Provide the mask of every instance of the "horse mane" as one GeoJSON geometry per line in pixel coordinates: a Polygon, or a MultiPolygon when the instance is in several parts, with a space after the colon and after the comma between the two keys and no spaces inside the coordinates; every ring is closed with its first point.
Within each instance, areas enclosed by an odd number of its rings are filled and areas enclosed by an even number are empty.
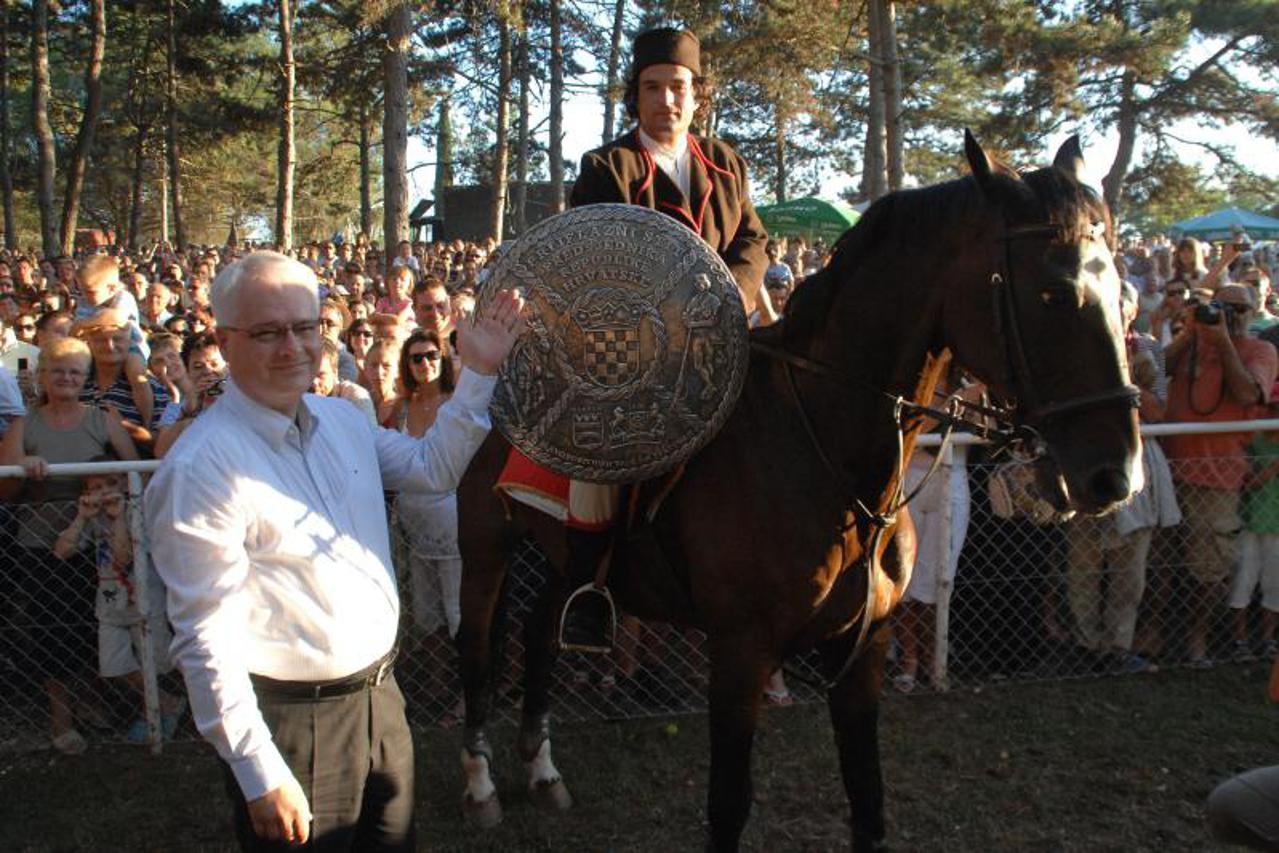
{"type": "Polygon", "coordinates": [[[960,224],[970,224],[986,217],[992,196],[1003,207],[1008,221],[1023,224],[1048,222],[1061,228],[1060,241],[1077,244],[1087,237],[1094,222],[1105,222],[1107,241],[1113,246],[1113,225],[1107,209],[1095,192],[1060,169],[1050,166],[1019,174],[1006,167],[1000,167],[991,175],[991,185],[984,192],[971,175],[926,187],[892,192],[873,202],[854,225],[836,241],[828,265],[802,281],[788,300],[784,322],[789,337],[805,339],[821,330],[841,284],[852,279],[860,264],[878,252],[919,253],[921,236],[946,234],[960,224]]]}

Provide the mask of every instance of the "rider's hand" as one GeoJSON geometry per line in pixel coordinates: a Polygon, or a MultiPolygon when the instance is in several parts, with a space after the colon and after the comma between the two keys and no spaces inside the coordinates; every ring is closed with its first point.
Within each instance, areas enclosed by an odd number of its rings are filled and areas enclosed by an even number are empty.
{"type": "Polygon", "coordinates": [[[305,795],[296,780],[292,779],[261,797],[247,803],[249,819],[254,833],[263,840],[305,844],[310,836],[312,815],[305,795]]]}

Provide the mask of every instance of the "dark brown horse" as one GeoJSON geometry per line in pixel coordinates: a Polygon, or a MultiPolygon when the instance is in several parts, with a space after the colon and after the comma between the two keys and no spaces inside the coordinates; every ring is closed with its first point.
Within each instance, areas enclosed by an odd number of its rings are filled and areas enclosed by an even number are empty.
{"type": "MultiPolygon", "coordinates": [[[[1110,259],[1109,213],[1079,180],[1082,162],[1077,139],[1063,145],[1051,167],[1020,175],[991,161],[971,136],[965,139],[972,177],[881,198],[837,244],[829,266],[798,287],[780,324],[753,332],[750,370],[740,400],[722,431],[693,459],[647,530],[664,560],[616,558],[610,584],[625,610],[643,619],[697,626],[706,632],[710,663],[710,848],[735,851],[751,804],[750,757],[762,693],[768,674],[795,653],[817,647],[832,681],[827,696],[857,849],[874,848],[884,839],[883,792],[877,737],[878,705],[891,610],[908,582],[914,535],[905,513],[893,513],[903,453],[908,456],[921,422],[903,414],[893,397],[929,401],[947,351],[1009,404],[1046,447],[1041,479],[1059,504],[1087,512],[1103,511],[1126,498],[1137,483],[1139,439],[1119,320],[1119,281],[1110,259]]],[[[509,547],[527,530],[556,564],[564,557],[564,532],[547,517],[522,507],[509,522],[492,489],[508,448],[496,433],[480,449],[458,492],[464,574],[459,642],[467,707],[464,762],[467,813],[483,825],[500,818],[484,730],[492,705],[492,637],[509,547]]],[[[525,703],[519,744],[536,802],[564,808],[572,801],[550,757],[548,693],[553,660],[552,615],[565,590],[557,577],[526,624],[525,703]]]]}

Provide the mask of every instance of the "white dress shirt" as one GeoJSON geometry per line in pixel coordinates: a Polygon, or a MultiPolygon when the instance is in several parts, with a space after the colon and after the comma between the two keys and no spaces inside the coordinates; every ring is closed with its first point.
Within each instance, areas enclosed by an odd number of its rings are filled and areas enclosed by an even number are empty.
{"type": "Polygon", "coordinates": [[[421,440],[371,425],[365,414],[345,400],[304,395],[295,421],[254,401],[228,380],[226,393],[185,431],[161,464],[144,497],[153,560],[168,589],[168,614],[174,628],[173,658],[184,673],[196,726],[229,764],[247,800],[255,799],[293,778],[261,716],[249,673],[292,682],[338,679],[364,669],[389,652],[396,639],[399,606],[382,490],[453,491],[490,426],[487,409],[496,379],[464,370],[451,400],[441,407],[435,424],[421,440]]]}
{"type": "Polygon", "coordinates": [[[688,149],[687,134],[682,134],[673,148],[664,147],[640,128],[639,135],[641,142],[652,157],[655,163],[672,181],[680,190],[687,200],[690,192],[690,164],[691,156],[688,149]]]}

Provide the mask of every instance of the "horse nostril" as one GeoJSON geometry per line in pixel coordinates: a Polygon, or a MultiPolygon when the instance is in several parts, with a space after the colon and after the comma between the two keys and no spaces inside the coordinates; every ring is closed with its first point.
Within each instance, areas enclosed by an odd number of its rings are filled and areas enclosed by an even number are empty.
{"type": "Polygon", "coordinates": [[[1130,488],[1129,478],[1121,467],[1105,467],[1096,471],[1088,481],[1089,494],[1093,502],[1102,505],[1109,504],[1124,500],[1128,497],[1130,488]]]}

